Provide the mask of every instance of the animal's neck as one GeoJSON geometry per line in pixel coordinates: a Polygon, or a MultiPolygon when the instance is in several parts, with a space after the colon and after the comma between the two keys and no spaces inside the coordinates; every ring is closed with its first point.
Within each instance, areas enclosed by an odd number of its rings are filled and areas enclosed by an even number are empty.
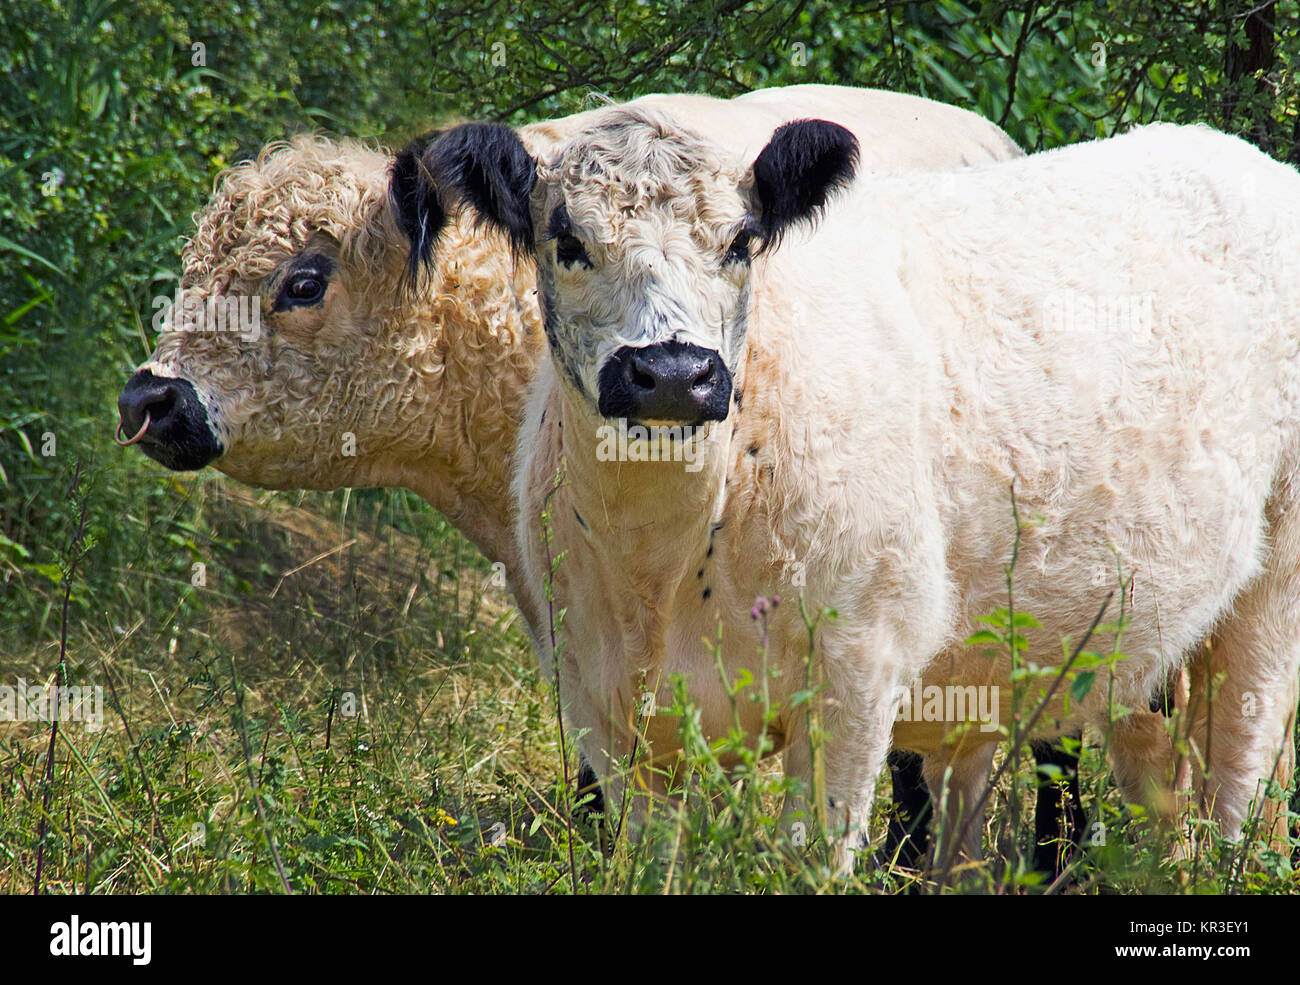
{"type": "Polygon", "coordinates": [[[675,443],[651,446],[629,427],[610,423],[593,414],[582,399],[558,382],[547,408],[546,427],[559,430],[560,484],[555,503],[567,524],[578,523],[584,539],[613,548],[627,563],[620,563],[618,577],[625,578],[631,595],[655,606],[672,597],[675,587],[708,546],[710,533],[723,510],[731,429],[730,421],[714,422],[704,434],[695,434],[688,450],[675,443]]]}
{"type": "Polygon", "coordinates": [[[701,429],[684,428],[681,437],[636,424],[612,422],[596,417],[567,393],[561,402],[564,452],[576,499],[590,506],[598,501],[611,516],[621,513],[633,519],[652,504],[663,514],[665,503],[674,505],[669,513],[690,516],[714,511],[726,474],[726,455],[731,435],[730,422],[714,422],[701,429]]]}
{"type": "Polygon", "coordinates": [[[407,381],[397,399],[388,403],[398,422],[387,421],[387,430],[400,436],[368,465],[374,483],[410,488],[440,511],[491,560],[502,560],[511,571],[518,554],[513,534],[510,483],[511,466],[528,386],[534,376],[543,341],[532,267],[513,262],[503,244],[462,222],[439,248],[440,261],[429,284],[405,310],[389,378],[407,381]]]}

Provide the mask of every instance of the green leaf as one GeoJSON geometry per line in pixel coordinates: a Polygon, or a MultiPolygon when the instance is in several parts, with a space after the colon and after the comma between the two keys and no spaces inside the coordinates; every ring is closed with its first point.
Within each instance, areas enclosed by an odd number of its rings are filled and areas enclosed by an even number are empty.
{"type": "Polygon", "coordinates": [[[59,267],[42,256],[4,236],[0,234],[0,248],[14,252],[40,263],[56,273],[67,280],[67,274],[59,267]]]}
{"type": "Polygon", "coordinates": [[[802,689],[793,694],[790,702],[791,708],[796,707],[809,701],[815,694],[815,689],[802,689]]]}
{"type": "Polygon", "coordinates": [[[59,565],[50,563],[38,565],[28,567],[28,570],[41,575],[49,579],[53,584],[60,584],[63,579],[63,573],[59,565]]]}
{"type": "Polygon", "coordinates": [[[1092,682],[1097,680],[1097,671],[1085,671],[1074,678],[1074,682],[1070,686],[1070,693],[1077,702],[1082,702],[1083,699],[1088,697],[1088,691],[1092,691],[1092,682]]]}
{"type": "Polygon", "coordinates": [[[0,547],[11,551],[20,557],[25,559],[30,557],[30,553],[23,545],[11,540],[2,533],[0,533],[0,547]]]}

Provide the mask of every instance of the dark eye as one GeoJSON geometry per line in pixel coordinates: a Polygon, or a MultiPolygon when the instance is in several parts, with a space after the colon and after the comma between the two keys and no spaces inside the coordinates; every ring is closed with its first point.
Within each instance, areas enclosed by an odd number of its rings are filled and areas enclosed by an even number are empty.
{"type": "Polygon", "coordinates": [[[575,264],[580,264],[587,268],[591,268],[592,264],[581,242],[574,236],[568,233],[561,233],[556,238],[556,244],[557,260],[567,267],[571,267],[575,264]]]}
{"type": "Polygon", "coordinates": [[[325,290],[325,280],[316,273],[299,273],[291,276],[286,283],[284,289],[284,295],[287,300],[296,304],[307,304],[317,302],[323,297],[325,290]]]}
{"type": "Polygon", "coordinates": [[[750,243],[753,236],[750,232],[742,230],[735,238],[724,255],[723,263],[727,264],[739,262],[746,263],[750,261],[750,243]]]}

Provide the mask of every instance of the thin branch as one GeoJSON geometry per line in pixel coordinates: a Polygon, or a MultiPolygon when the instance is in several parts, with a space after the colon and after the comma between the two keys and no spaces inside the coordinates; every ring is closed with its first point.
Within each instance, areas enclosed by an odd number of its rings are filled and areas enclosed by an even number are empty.
{"type": "MultiPolygon", "coordinates": [[[[37,855],[34,880],[33,895],[40,895],[46,840],[47,822],[49,815],[55,769],[55,752],[59,731],[59,699],[57,689],[66,678],[67,670],[66,663],[68,612],[75,571],[81,556],[82,540],[85,527],[87,504],[84,494],[80,496],[79,523],[68,550],[68,566],[64,578],[65,587],[61,610],[59,660],[54,683],[56,690],[51,703],[51,730],[47,756],[41,814],[37,836],[37,855]]],[[[78,459],[66,496],[71,499],[77,495],[82,471],[82,461],[78,459]]]]}
{"type": "Polygon", "coordinates": [[[1027,40],[1033,28],[1033,17],[1038,5],[1032,2],[1023,14],[1021,28],[1012,57],[1009,74],[1007,100],[998,124],[1000,128],[1005,128],[1009,119],[1015,100],[1018,84],[1019,63],[1027,40]]]}
{"type": "Polygon", "coordinates": [[[546,553],[547,569],[546,579],[548,620],[548,629],[553,667],[557,717],[562,764],[564,812],[567,834],[566,838],[573,892],[575,896],[579,892],[573,844],[574,837],[572,811],[570,799],[570,777],[560,683],[561,677],[556,626],[553,585],[554,563],[551,551],[549,518],[551,502],[561,485],[560,475],[548,494],[543,505],[543,524],[542,535],[546,553]]]}

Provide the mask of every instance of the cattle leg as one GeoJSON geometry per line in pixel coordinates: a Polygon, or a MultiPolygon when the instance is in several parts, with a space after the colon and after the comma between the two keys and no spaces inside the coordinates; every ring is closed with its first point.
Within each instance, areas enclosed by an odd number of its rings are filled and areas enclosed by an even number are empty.
{"type": "MultiPolygon", "coordinates": [[[[1063,841],[1078,847],[1081,843],[1086,824],[1078,778],[1078,758],[1057,744],[1044,741],[1031,744],[1038,765],[1056,765],[1068,782],[1063,790],[1058,783],[1040,777],[1035,814],[1035,868],[1058,876],[1066,861],[1061,850],[1063,841]]],[[[933,809],[929,791],[925,783],[921,755],[895,748],[888,759],[893,784],[894,810],[891,814],[883,857],[915,869],[923,864],[929,845],[928,827],[933,809]]]]}
{"type": "MultiPolygon", "coordinates": [[[[1078,774],[1078,756],[1066,752],[1059,740],[1055,742],[1039,741],[1030,745],[1038,766],[1055,765],[1066,779],[1066,786],[1040,775],[1035,811],[1035,868],[1057,878],[1082,845],[1088,823],[1083,806],[1078,774]]],[[[1173,748],[1164,723],[1177,705],[1185,706],[1185,693],[1179,690],[1182,676],[1175,674],[1150,701],[1150,715],[1135,711],[1125,726],[1112,733],[1112,754],[1124,761],[1130,787],[1143,786],[1143,803],[1151,803],[1158,799],[1158,791],[1168,790],[1172,777],[1173,748]]],[[[1078,742],[1083,733],[1077,732],[1070,736],[1078,742]]]]}
{"type": "MultiPolygon", "coordinates": [[[[1175,708],[1188,709],[1186,675],[1178,671],[1171,674],[1164,687],[1152,698],[1149,711],[1137,710],[1110,726],[1109,746],[1116,782],[1126,802],[1144,804],[1158,821],[1169,823],[1178,815],[1177,792],[1188,788],[1191,783],[1187,758],[1179,759],[1168,726],[1168,718],[1175,708]]],[[[1180,728],[1185,731],[1187,726],[1185,718],[1180,728]]],[[[1199,658],[1193,658],[1193,668],[1199,658]]]]}
{"type": "Polygon", "coordinates": [[[894,808],[890,815],[883,858],[909,868],[920,868],[924,863],[929,844],[928,829],[932,814],[932,804],[923,774],[923,757],[918,754],[895,748],[889,753],[888,762],[892,780],[894,808]]]}
{"type": "MultiPolygon", "coordinates": [[[[1083,808],[1078,773],[1078,756],[1067,752],[1059,742],[1034,742],[1031,747],[1038,765],[1055,765],[1067,779],[1066,787],[1040,776],[1035,813],[1036,846],[1034,860],[1036,869],[1058,877],[1081,846],[1088,824],[1087,815],[1083,808]]],[[[1125,759],[1126,763],[1146,763],[1141,769],[1130,771],[1141,775],[1148,784],[1147,799],[1151,799],[1157,773],[1177,784],[1171,769],[1173,749],[1164,723],[1176,706],[1186,707],[1186,694],[1178,689],[1182,675],[1175,674],[1151,701],[1150,716],[1135,712],[1136,720],[1121,733],[1118,744],[1112,736],[1112,753],[1125,759]]],[[[1080,740],[1081,731],[1071,737],[1080,740]]]]}
{"type": "Polygon", "coordinates": [[[1233,840],[1241,835],[1243,826],[1254,817],[1262,822],[1254,836],[1278,842],[1285,836],[1284,817],[1277,804],[1265,798],[1266,782],[1270,777],[1286,788],[1294,772],[1294,725],[1296,689],[1281,682],[1277,667],[1238,668],[1231,665],[1242,641],[1236,632],[1215,639],[1209,658],[1192,670],[1193,737],[1206,768],[1194,771],[1195,808],[1201,813],[1220,821],[1222,835],[1233,840]]]}
{"type": "MultiPolygon", "coordinates": [[[[961,839],[955,850],[968,861],[977,861],[982,858],[983,808],[977,820],[969,819],[988,784],[997,743],[985,743],[979,746],[963,748],[950,757],[932,756],[925,759],[925,775],[932,795],[941,806],[940,843],[944,854],[954,852],[954,839],[961,839]]],[[[1063,840],[1076,847],[1081,843],[1086,824],[1078,778],[1078,759],[1055,742],[1034,742],[1031,747],[1037,764],[1057,765],[1068,779],[1065,790],[1055,783],[1040,782],[1036,803],[1034,864],[1037,869],[1059,875],[1071,852],[1061,852],[1063,840]]],[[[941,867],[946,860],[941,858],[936,860],[941,867]]]]}
{"type": "MultiPolygon", "coordinates": [[[[1087,820],[1083,807],[1078,775],[1078,756],[1065,750],[1059,741],[1038,741],[1031,744],[1031,749],[1040,771],[1035,811],[1035,840],[1034,865],[1037,870],[1059,876],[1081,844],[1087,820]],[[1066,784],[1041,774],[1041,766],[1057,766],[1066,784]]],[[[1079,739],[1082,733],[1076,733],[1072,738],[1079,739]]]]}
{"type": "Polygon", "coordinates": [[[605,812],[604,798],[597,775],[585,755],[580,754],[579,767],[577,778],[576,800],[580,800],[590,794],[592,798],[586,803],[581,805],[578,809],[582,814],[593,813],[599,814],[605,812]]]}
{"type": "Polygon", "coordinates": [[[813,767],[806,718],[802,715],[797,715],[785,723],[786,744],[783,754],[783,770],[786,777],[800,781],[805,786],[803,795],[787,793],[783,801],[780,827],[795,848],[801,848],[807,845],[814,828],[814,819],[811,806],[813,767]]]}
{"type": "Polygon", "coordinates": [[[992,762],[998,743],[994,741],[973,745],[964,745],[946,755],[926,756],[924,763],[924,776],[934,802],[938,805],[939,826],[938,849],[944,856],[935,860],[941,869],[945,866],[947,856],[957,853],[972,862],[982,859],[983,817],[970,821],[971,815],[989,782],[992,762]]]}
{"type": "MultiPolygon", "coordinates": [[[[623,709],[612,703],[606,709],[598,709],[586,700],[586,695],[576,689],[575,697],[565,710],[566,720],[585,730],[578,743],[580,762],[578,782],[580,792],[585,793],[595,784],[596,798],[586,809],[604,811],[608,829],[613,832],[623,830],[632,835],[643,829],[649,817],[654,771],[646,769],[644,763],[632,761],[632,753],[638,746],[631,728],[620,727],[616,718],[623,709]]],[[[636,720],[629,714],[626,719],[630,723],[636,720]]]]}
{"type": "Polygon", "coordinates": [[[881,625],[867,632],[844,636],[829,630],[823,638],[824,665],[828,686],[825,692],[823,719],[828,738],[823,751],[830,831],[837,833],[833,863],[839,875],[851,874],[858,849],[869,841],[868,828],[877,778],[884,768],[891,744],[896,708],[894,696],[903,665],[898,637],[881,625]]]}
{"type": "Polygon", "coordinates": [[[1295,761],[1294,728],[1300,660],[1300,495],[1293,495],[1286,508],[1277,505],[1271,510],[1272,548],[1264,570],[1236,599],[1229,615],[1223,620],[1207,654],[1192,667],[1192,736],[1198,741],[1207,769],[1196,776],[1197,808],[1219,822],[1222,836],[1236,840],[1253,817],[1264,821],[1256,836],[1279,841],[1284,834],[1284,815],[1264,793],[1270,777],[1285,786],[1290,782],[1295,761]]]}

